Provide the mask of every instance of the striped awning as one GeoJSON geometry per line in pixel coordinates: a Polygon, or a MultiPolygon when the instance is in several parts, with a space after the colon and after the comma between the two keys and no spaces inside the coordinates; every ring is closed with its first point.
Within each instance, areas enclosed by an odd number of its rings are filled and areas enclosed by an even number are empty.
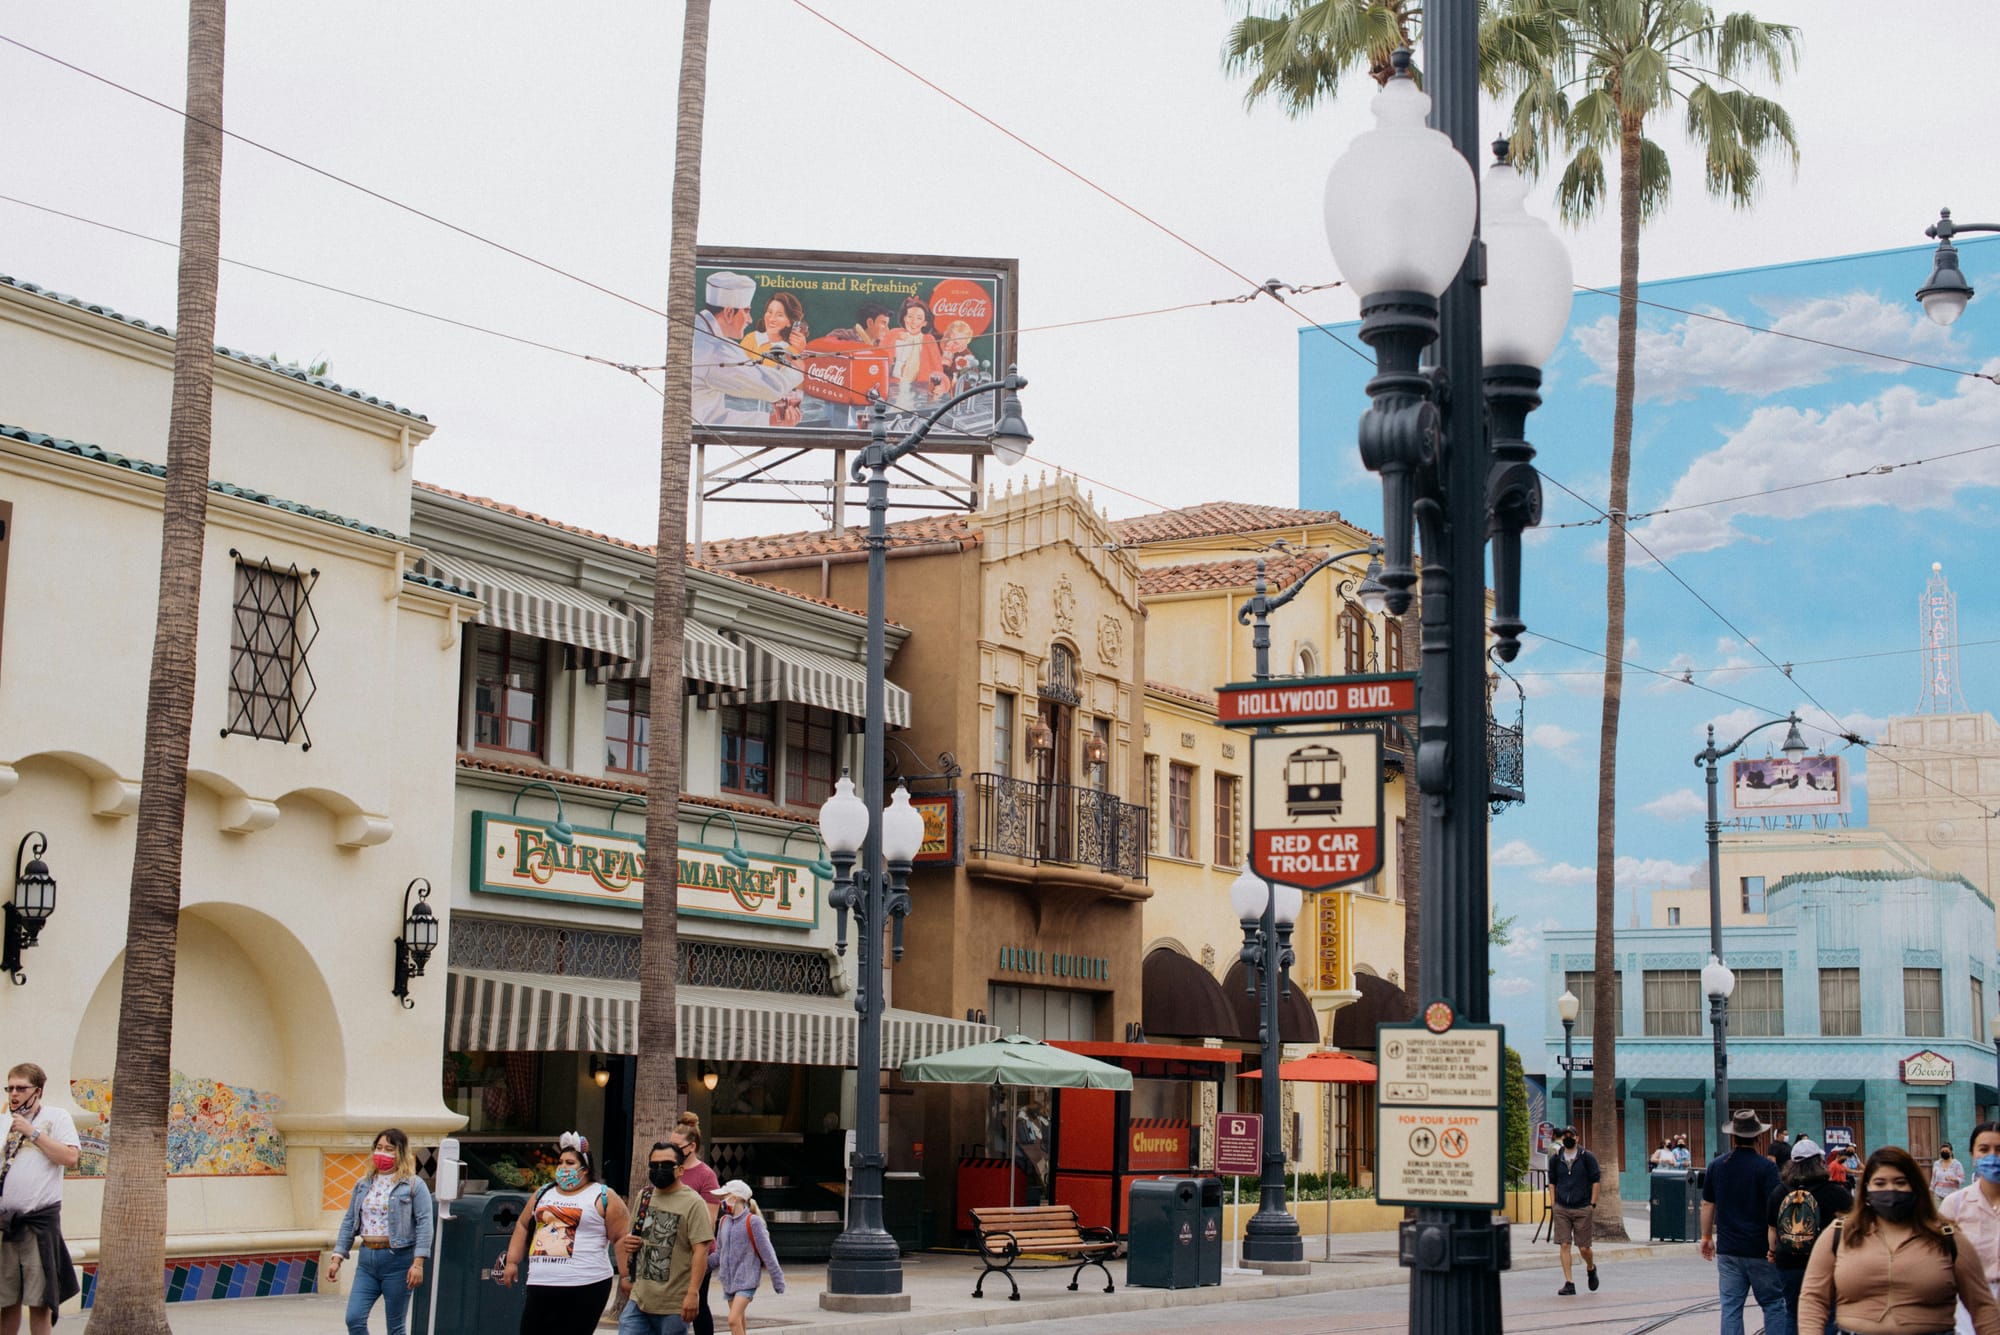
{"type": "Polygon", "coordinates": [[[631,660],[637,653],[633,620],[606,601],[537,577],[454,556],[448,557],[433,553],[417,559],[417,572],[450,583],[479,597],[485,606],[479,623],[576,647],[612,659],[631,660]]]}
{"type": "MultiPolygon", "coordinates": [[[[639,986],[637,982],[452,968],[446,987],[446,1049],[454,1051],[576,1051],[635,1054],[639,986]]],[[[713,1061],[751,1061],[844,1067],[856,1063],[858,1020],[851,998],[813,997],[683,985],[676,992],[678,1056],[713,1061]]],[[[894,1069],[908,1060],[998,1038],[997,1027],[891,1008],[883,1018],[884,1064],[894,1069]]]]}
{"type": "MultiPolygon", "coordinates": [[[[745,650],[716,631],[691,619],[683,619],[683,681],[740,689],[745,687],[747,679],[745,650]]],[[[603,676],[612,680],[649,680],[651,676],[652,613],[650,608],[622,603],[635,625],[636,654],[631,662],[613,665],[603,676]]]]}
{"type": "MultiPolygon", "coordinates": [[[[748,679],[747,698],[753,701],[787,701],[814,706],[860,718],[866,717],[866,667],[861,663],[832,657],[810,649],[740,636],[747,653],[748,679]]],[[[907,691],[885,680],[885,722],[888,727],[903,728],[910,726],[910,697],[907,691]]]]}

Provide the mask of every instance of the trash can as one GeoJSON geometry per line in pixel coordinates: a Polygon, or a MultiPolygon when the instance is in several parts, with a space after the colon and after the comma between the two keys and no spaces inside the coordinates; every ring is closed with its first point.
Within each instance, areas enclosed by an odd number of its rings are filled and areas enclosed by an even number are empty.
{"type": "Polygon", "coordinates": [[[414,1291],[410,1326],[415,1335],[485,1335],[517,1329],[525,1303],[525,1272],[518,1275],[514,1287],[501,1287],[496,1281],[512,1232],[530,1197],[522,1191],[463,1196],[451,1205],[452,1217],[443,1221],[435,1237],[433,1264],[426,1266],[424,1282],[414,1291]],[[430,1325],[431,1285],[438,1285],[436,1331],[430,1325]]]}
{"type": "Polygon", "coordinates": [[[1223,1187],[1219,1177],[1200,1178],[1200,1203],[1201,1217],[1198,1285],[1203,1286],[1220,1285],[1223,1263],[1223,1187]]]}
{"type": "MultiPolygon", "coordinates": [[[[1127,1286],[1173,1289],[1195,1288],[1200,1281],[1200,1260],[1202,1225],[1202,1191],[1198,1180],[1183,1177],[1133,1182],[1130,1188],[1128,1236],[1127,1286]]],[[[1218,1250],[1221,1229],[1217,1220],[1218,1250]]]]}
{"type": "Polygon", "coordinates": [[[1656,1241],[1689,1242],[1699,1237],[1700,1198],[1703,1176],[1700,1170],[1657,1170],[1650,1174],[1650,1237],[1656,1241]]]}

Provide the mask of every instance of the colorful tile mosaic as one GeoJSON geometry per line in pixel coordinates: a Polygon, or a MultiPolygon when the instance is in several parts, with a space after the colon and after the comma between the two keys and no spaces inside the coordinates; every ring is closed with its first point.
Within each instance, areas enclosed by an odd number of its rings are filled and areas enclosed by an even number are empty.
{"type": "MultiPolygon", "coordinates": [[[[169,1176],[240,1176],[283,1175],[287,1169],[285,1141],[273,1121],[282,1104],[279,1095],[176,1072],[171,1073],[167,1160],[169,1176]]],[[[114,1100],[109,1078],[76,1078],[71,1081],[72,1097],[78,1107],[103,1117],[106,1124],[90,1137],[74,1176],[103,1177],[107,1160],[103,1151],[114,1100]]]]}
{"type": "Polygon", "coordinates": [[[349,1203],[353,1187],[370,1171],[369,1155],[362,1153],[325,1153],[323,1158],[321,1210],[345,1210],[349,1203]]]}
{"type": "MultiPolygon", "coordinates": [[[[166,1302],[174,1303],[317,1293],[317,1252],[170,1259],[165,1271],[166,1302]]],[[[94,1302],[96,1266],[82,1267],[82,1305],[88,1309],[94,1302]]]]}

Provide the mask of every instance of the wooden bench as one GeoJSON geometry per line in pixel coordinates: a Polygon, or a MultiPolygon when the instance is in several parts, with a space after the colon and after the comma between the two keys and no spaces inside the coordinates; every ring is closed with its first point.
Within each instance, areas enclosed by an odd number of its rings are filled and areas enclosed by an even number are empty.
{"type": "Polygon", "coordinates": [[[1020,1269],[1058,1269],[1075,1263],[1068,1289],[1075,1292],[1082,1269],[1095,1264],[1106,1278],[1105,1293],[1116,1291],[1104,1260],[1117,1258],[1120,1246],[1109,1228],[1080,1226],[1075,1210],[1069,1205],[1053,1205],[977,1208],[970,1211],[976,1225],[979,1254],[985,1266],[971,1296],[982,1298],[985,1277],[998,1271],[1010,1280],[1010,1302],[1021,1298],[1012,1273],[1019,1263],[1020,1269]]]}

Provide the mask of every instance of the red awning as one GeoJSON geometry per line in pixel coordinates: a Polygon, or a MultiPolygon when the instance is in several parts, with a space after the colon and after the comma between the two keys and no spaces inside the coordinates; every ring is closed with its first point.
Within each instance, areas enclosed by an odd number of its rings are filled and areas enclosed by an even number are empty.
{"type": "MultiPolygon", "coordinates": [[[[1335,1084],[1374,1084],[1377,1080],[1377,1069],[1375,1065],[1342,1052],[1321,1050],[1280,1065],[1278,1074],[1282,1080],[1335,1084]]],[[[1261,1069],[1244,1073],[1246,1078],[1262,1078],[1261,1069]]]]}

